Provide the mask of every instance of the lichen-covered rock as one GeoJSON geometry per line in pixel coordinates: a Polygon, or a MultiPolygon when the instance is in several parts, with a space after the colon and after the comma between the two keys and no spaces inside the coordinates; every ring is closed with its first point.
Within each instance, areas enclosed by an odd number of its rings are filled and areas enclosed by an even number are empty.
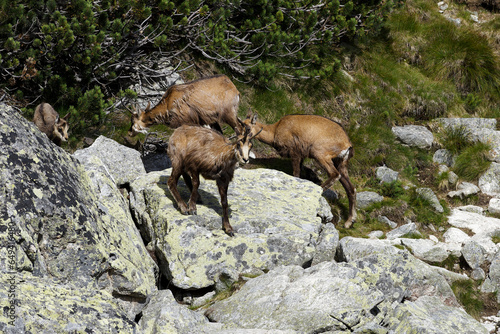
{"type": "Polygon", "coordinates": [[[6,273],[0,272],[0,317],[0,332],[7,334],[40,333],[112,333],[117,334],[138,333],[137,326],[134,321],[129,319],[126,313],[118,304],[115,298],[106,291],[83,289],[72,284],[60,284],[49,278],[36,277],[27,272],[19,273],[6,273]],[[16,305],[13,313],[6,312],[11,306],[11,294],[15,296],[16,305]]]}
{"type": "Polygon", "coordinates": [[[150,293],[155,292],[155,265],[149,256],[136,230],[126,203],[113,182],[103,172],[103,166],[96,162],[96,169],[84,167],[78,160],[50,142],[36,127],[4,104],[0,105],[0,272],[29,271],[35,276],[63,284],[70,282],[80,289],[105,290],[122,299],[130,312],[128,316],[133,319],[137,310],[141,308],[150,293]],[[13,250],[16,259],[8,257],[13,250]],[[88,175],[97,175],[91,179],[88,175]]]}
{"type": "Polygon", "coordinates": [[[164,333],[175,333],[182,334],[193,333],[193,327],[208,325],[208,319],[200,313],[190,310],[184,305],[178,304],[170,290],[160,290],[152,296],[151,300],[142,312],[142,316],[138,324],[139,328],[143,334],[164,333]]]}
{"type": "Polygon", "coordinates": [[[440,275],[421,268],[428,266],[413,258],[408,252],[396,250],[398,252],[389,254],[378,253],[347,263],[325,262],[307,269],[296,266],[278,267],[263,275],[249,281],[234,295],[209,307],[206,313],[210,320],[223,323],[225,327],[288,330],[308,333],[345,331],[359,333],[371,332],[386,333],[391,329],[404,324],[399,312],[410,301],[417,301],[429,295],[433,297],[433,308],[447,310],[437,316],[428,315],[432,321],[439,321],[442,316],[441,333],[463,332],[462,328],[468,329],[481,325],[469,316],[458,322],[458,328],[446,318],[446,313],[450,311],[462,313],[450,287],[440,275]]]}
{"type": "Polygon", "coordinates": [[[118,186],[128,184],[135,179],[138,175],[146,173],[146,171],[141,159],[139,152],[131,148],[126,147],[120,144],[115,141],[104,136],[99,136],[91,146],[87,148],[75,151],[73,155],[83,163],[88,159],[92,157],[96,157],[100,159],[111,177],[118,186]]]}
{"type": "Polygon", "coordinates": [[[477,334],[485,334],[489,333],[485,327],[460,308],[442,305],[441,301],[437,298],[428,296],[424,296],[416,300],[403,303],[398,305],[394,312],[394,318],[390,320],[389,328],[395,333],[416,334],[460,333],[477,334]]]}
{"type": "MultiPolygon", "coordinates": [[[[272,268],[278,265],[298,264],[302,265],[311,261],[318,256],[324,257],[318,244],[326,243],[335,248],[336,231],[326,230],[332,237],[321,239],[322,219],[318,214],[324,212],[324,203],[321,199],[322,188],[310,182],[289,176],[281,172],[263,169],[253,170],[236,169],[233,181],[229,186],[228,197],[230,212],[230,222],[236,232],[234,237],[227,236],[222,229],[222,210],[215,182],[202,179],[200,189],[202,204],[197,205],[198,216],[183,216],[175,205],[166,185],[171,169],[160,172],[152,172],[138,178],[131,185],[130,201],[132,210],[146,240],[154,243],[162,272],[170,279],[173,285],[186,289],[201,288],[214,285],[221,273],[227,273],[230,277],[242,273],[253,273],[272,268]]],[[[189,196],[189,191],[182,181],[178,181],[181,194],[186,200],[189,196]]]]}

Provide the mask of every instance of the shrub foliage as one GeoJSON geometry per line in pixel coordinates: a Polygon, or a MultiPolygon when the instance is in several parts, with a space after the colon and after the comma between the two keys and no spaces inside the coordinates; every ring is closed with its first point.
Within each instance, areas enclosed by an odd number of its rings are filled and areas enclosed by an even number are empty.
{"type": "Polygon", "coordinates": [[[339,67],[339,61],[324,61],[342,39],[363,37],[378,31],[384,18],[395,5],[392,1],[377,0],[367,1],[312,0],[308,1],[266,0],[247,1],[237,0],[103,0],[99,1],[85,0],[58,1],[54,0],[0,0],[0,81],[3,89],[32,101],[44,100],[63,107],[77,106],[85,91],[99,89],[106,98],[115,96],[132,82],[146,82],[158,75],[157,64],[166,60],[178,70],[188,67],[194,57],[202,57],[221,64],[234,73],[262,83],[279,74],[294,77],[327,77],[339,67]]]}

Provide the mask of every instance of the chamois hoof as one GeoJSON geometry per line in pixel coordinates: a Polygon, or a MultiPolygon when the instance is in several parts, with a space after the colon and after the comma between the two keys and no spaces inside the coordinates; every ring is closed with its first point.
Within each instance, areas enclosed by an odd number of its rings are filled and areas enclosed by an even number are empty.
{"type": "Polygon", "coordinates": [[[226,234],[231,237],[234,237],[234,233],[231,229],[231,231],[225,231],[226,234]]]}
{"type": "Polygon", "coordinates": [[[353,223],[353,221],[346,221],[344,225],[345,228],[349,228],[352,227],[353,223]]]}
{"type": "Polygon", "coordinates": [[[197,210],[189,210],[188,213],[190,215],[197,215],[197,210]]]}

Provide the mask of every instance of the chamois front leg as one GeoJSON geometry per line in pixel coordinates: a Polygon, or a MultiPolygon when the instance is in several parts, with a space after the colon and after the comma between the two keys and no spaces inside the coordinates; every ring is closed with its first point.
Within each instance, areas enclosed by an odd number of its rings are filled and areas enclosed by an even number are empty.
{"type": "Polygon", "coordinates": [[[301,168],[303,160],[299,155],[296,155],[292,154],[291,156],[293,172],[293,176],[299,178],[300,176],[301,168]]]}
{"type": "Polygon", "coordinates": [[[218,179],[217,182],[217,187],[218,185],[219,192],[221,199],[221,204],[223,211],[223,230],[230,236],[234,236],[233,228],[232,227],[229,222],[228,213],[228,206],[227,195],[229,182],[225,182],[218,179]]]}
{"type": "Polygon", "coordinates": [[[182,214],[187,214],[187,206],[185,202],[182,199],[179,192],[177,187],[177,183],[180,177],[180,173],[174,168],[172,171],[171,175],[167,182],[168,187],[170,192],[174,198],[182,214]]]}

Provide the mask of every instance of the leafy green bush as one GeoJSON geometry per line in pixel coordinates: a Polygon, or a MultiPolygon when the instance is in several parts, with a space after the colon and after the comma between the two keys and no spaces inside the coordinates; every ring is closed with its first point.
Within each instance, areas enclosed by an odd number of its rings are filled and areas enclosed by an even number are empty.
{"type": "Polygon", "coordinates": [[[157,66],[160,60],[168,59],[172,65],[182,69],[190,65],[190,59],[197,55],[224,65],[232,71],[264,83],[279,74],[293,76],[328,77],[340,67],[340,61],[323,62],[323,55],[331,55],[341,40],[367,36],[378,31],[384,18],[394,6],[393,1],[347,1],[341,5],[339,0],[322,1],[318,0],[303,3],[281,0],[240,1],[236,0],[164,0],[146,1],[76,0],[66,1],[0,0],[0,87],[13,93],[20,90],[29,101],[39,97],[53,104],[75,106],[84,92],[98,86],[107,99],[137,80],[146,82],[158,75],[157,66]]]}

